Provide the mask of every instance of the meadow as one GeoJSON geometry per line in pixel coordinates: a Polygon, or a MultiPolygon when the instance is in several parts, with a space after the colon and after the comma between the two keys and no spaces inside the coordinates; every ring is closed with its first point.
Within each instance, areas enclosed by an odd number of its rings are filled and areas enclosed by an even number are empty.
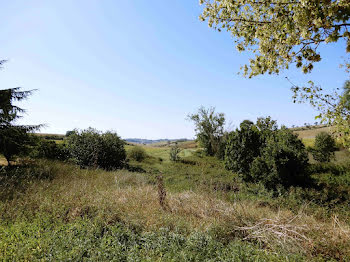
{"type": "MultiPolygon", "coordinates": [[[[205,156],[200,148],[196,147],[194,141],[179,143],[181,160],[176,162],[169,161],[170,148],[166,145],[142,146],[148,156],[140,162],[130,159],[126,169],[111,171],[97,169],[83,169],[70,162],[23,159],[12,169],[1,168],[0,185],[0,256],[3,261],[36,261],[40,260],[67,261],[333,261],[346,261],[350,259],[350,163],[344,160],[344,156],[328,164],[310,166],[313,182],[307,187],[280,188],[276,191],[270,191],[260,184],[245,183],[235,174],[225,169],[222,162],[214,157],[205,156]]],[[[130,151],[135,145],[128,144],[125,150],[130,151]]]]}

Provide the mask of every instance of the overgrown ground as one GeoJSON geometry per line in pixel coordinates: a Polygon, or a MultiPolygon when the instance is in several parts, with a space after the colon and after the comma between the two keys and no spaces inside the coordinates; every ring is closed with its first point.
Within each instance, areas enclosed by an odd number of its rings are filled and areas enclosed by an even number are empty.
{"type": "Polygon", "coordinates": [[[202,154],[191,146],[181,152],[182,161],[175,163],[169,161],[169,147],[158,148],[145,146],[148,156],[143,162],[130,161],[128,170],[110,171],[81,169],[73,164],[41,160],[27,166],[23,163],[20,167],[9,169],[2,168],[0,179],[0,256],[4,261],[33,260],[114,261],[309,261],[350,260],[350,166],[345,160],[340,164],[314,165],[310,172],[314,173],[312,183],[306,188],[281,189],[276,192],[267,191],[262,185],[244,183],[234,174],[225,170],[220,161],[202,154]],[[157,179],[159,175],[163,175],[166,193],[165,205],[160,206],[157,179]]]}

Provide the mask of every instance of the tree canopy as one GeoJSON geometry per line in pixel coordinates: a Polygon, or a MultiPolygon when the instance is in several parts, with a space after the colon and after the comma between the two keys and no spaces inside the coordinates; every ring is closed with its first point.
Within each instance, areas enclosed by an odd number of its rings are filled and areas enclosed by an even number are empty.
{"type": "Polygon", "coordinates": [[[9,165],[11,160],[13,160],[13,156],[24,153],[26,150],[27,146],[31,141],[28,132],[39,129],[42,126],[38,125],[14,125],[14,121],[21,117],[18,113],[24,112],[24,109],[14,105],[13,102],[22,100],[28,97],[33,91],[20,91],[20,88],[13,88],[9,89],[0,90],[0,153],[4,155],[9,165]]]}
{"type": "Polygon", "coordinates": [[[349,93],[350,85],[350,81],[345,82],[341,91],[338,87],[333,93],[325,92],[322,88],[311,81],[309,81],[309,85],[300,87],[293,84],[292,90],[294,94],[293,98],[295,103],[308,103],[320,113],[314,118],[320,119],[322,123],[332,127],[334,134],[346,148],[350,149],[350,97],[349,93]]]}
{"type": "Polygon", "coordinates": [[[216,113],[214,107],[213,107],[207,109],[203,107],[203,106],[199,108],[197,113],[188,115],[188,119],[194,122],[197,139],[203,147],[208,155],[213,155],[217,154],[221,151],[220,149],[222,145],[222,139],[224,135],[225,115],[222,113],[216,113]]]}
{"type": "Polygon", "coordinates": [[[318,48],[322,44],[336,42],[342,39],[346,41],[346,52],[350,52],[350,0],[344,0],[222,0],[200,0],[200,4],[204,6],[200,19],[208,22],[209,26],[219,30],[227,30],[234,37],[237,49],[241,51],[250,51],[255,54],[254,58],[250,59],[249,63],[242,67],[245,76],[250,77],[266,73],[278,73],[284,69],[288,69],[292,62],[306,74],[313,69],[313,63],[321,61],[321,55],[318,48]]]}
{"type": "MultiPolygon", "coordinates": [[[[21,91],[19,87],[13,88],[0,90],[0,154],[3,154],[7,161],[9,165],[13,157],[14,156],[25,152],[27,146],[30,142],[30,137],[28,136],[28,132],[33,131],[39,129],[42,125],[15,125],[16,120],[22,116],[18,114],[25,112],[25,110],[13,104],[14,103],[25,99],[32,94],[33,90],[27,91],[21,91]]],[[[6,60],[0,60],[0,69],[3,64],[6,60]]]]}

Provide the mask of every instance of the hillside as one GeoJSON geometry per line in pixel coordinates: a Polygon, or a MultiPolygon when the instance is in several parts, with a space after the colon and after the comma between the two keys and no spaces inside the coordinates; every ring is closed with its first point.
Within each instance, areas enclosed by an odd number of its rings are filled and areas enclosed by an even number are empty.
{"type": "Polygon", "coordinates": [[[55,161],[37,161],[35,166],[21,168],[20,180],[15,168],[9,176],[2,176],[0,183],[0,256],[12,261],[25,260],[29,261],[46,260],[105,261],[109,260],[124,261],[326,261],[333,259],[346,261],[350,256],[350,236],[348,195],[350,183],[348,174],[340,169],[336,180],[328,182],[329,174],[314,174],[314,178],[324,189],[297,188],[280,192],[276,195],[257,184],[243,183],[238,176],[224,169],[221,162],[212,157],[206,157],[199,153],[188,149],[182,151],[181,156],[182,161],[175,163],[168,159],[169,148],[144,146],[148,157],[142,162],[130,161],[129,170],[104,171],[99,169],[81,169],[74,164],[55,161]],[[160,204],[160,196],[165,196],[165,204],[160,204]],[[163,175],[163,182],[159,182],[158,174],[163,175]]]}
{"type": "Polygon", "coordinates": [[[331,133],[332,131],[332,127],[322,126],[311,126],[309,127],[305,127],[297,128],[293,129],[295,133],[297,133],[301,139],[308,139],[315,138],[318,133],[323,132],[331,133]]]}
{"type": "Polygon", "coordinates": [[[127,142],[138,144],[146,144],[144,145],[151,144],[158,144],[156,143],[163,144],[168,144],[172,142],[182,142],[187,141],[189,140],[184,138],[180,139],[158,139],[152,140],[148,139],[132,138],[125,138],[127,139],[123,139],[127,142]]]}

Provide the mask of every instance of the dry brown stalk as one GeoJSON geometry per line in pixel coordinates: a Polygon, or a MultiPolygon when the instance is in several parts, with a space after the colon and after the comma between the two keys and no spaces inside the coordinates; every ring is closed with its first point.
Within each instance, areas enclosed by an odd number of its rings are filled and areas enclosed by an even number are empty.
{"type": "Polygon", "coordinates": [[[268,219],[266,218],[262,219],[257,223],[251,226],[237,227],[238,230],[244,231],[247,235],[243,240],[256,240],[263,243],[268,245],[274,242],[285,248],[288,246],[292,247],[294,246],[303,247],[306,243],[310,244],[311,240],[303,233],[307,231],[307,225],[298,225],[291,223],[298,218],[298,215],[293,217],[286,221],[281,220],[278,216],[276,219],[268,219]]]}
{"type": "Polygon", "coordinates": [[[158,195],[159,203],[161,207],[165,210],[167,209],[166,196],[166,190],[164,184],[163,175],[162,173],[157,176],[158,195]]]}

